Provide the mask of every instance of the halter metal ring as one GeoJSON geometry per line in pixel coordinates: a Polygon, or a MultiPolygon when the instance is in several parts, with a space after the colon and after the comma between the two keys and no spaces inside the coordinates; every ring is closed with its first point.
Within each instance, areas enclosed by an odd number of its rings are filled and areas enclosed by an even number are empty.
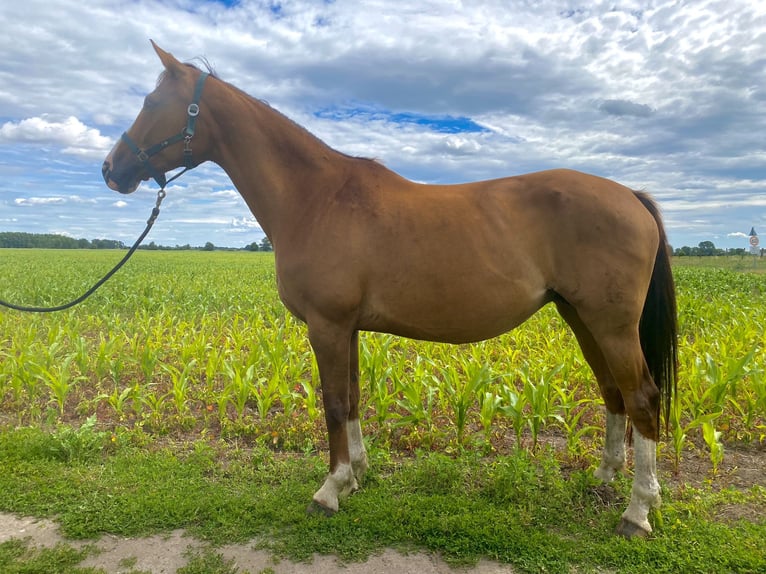
{"type": "Polygon", "coordinates": [[[194,103],[193,103],[188,106],[187,111],[187,112],[190,117],[195,117],[199,115],[200,109],[198,104],[194,103]]]}

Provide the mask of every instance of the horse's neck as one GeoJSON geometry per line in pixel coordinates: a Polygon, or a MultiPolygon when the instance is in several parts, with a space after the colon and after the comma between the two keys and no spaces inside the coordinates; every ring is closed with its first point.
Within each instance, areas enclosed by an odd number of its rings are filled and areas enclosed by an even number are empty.
{"type": "Polygon", "coordinates": [[[268,236],[273,240],[280,227],[289,223],[291,210],[301,206],[311,199],[310,195],[333,186],[333,181],[342,177],[343,156],[270,107],[223,83],[217,83],[217,90],[211,99],[213,116],[217,133],[212,159],[224,169],[268,236]]]}

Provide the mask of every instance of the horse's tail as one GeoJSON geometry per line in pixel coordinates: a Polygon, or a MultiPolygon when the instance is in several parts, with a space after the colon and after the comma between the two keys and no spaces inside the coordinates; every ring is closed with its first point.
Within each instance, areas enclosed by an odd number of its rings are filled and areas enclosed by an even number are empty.
{"type": "Polygon", "coordinates": [[[647,365],[660,394],[660,407],[657,414],[657,428],[659,429],[661,411],[665,417],[666,433],[669,426],[672,401],[677,389],[677,368],[678,364],[677,343],[677,309],[675,287],[670,262],[670,249],[659,209],[651,198],[645,193],[635,192],[636,196],[655,219],[659,233],[659,247],[655,258],[654,267],[639,325],[640,341],[647,365]]]}

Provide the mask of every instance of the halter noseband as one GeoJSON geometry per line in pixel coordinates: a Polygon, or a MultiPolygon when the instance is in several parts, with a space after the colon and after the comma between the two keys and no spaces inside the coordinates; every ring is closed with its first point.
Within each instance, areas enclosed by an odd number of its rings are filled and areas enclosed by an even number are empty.
{"type": "Polygon", "coordinates": [[[187,125],[181,132],[145,150],[140,149],[125,131],[121,138],[142,164],[149,174],[163,190],[168,183],[194,167],[192,160],[192,152],[190,144],[195,132],[196,121],[200,111],[199,104],[205,80],[210,74],[206,72],[202,72],[196,84],[192,103],[187,107],[187,125]],[[157,171],[149,160],[167,147],[181,141],[184,142],[183,156],[184,160],[184,169],[167,181],[165,174],[157,171]]]}

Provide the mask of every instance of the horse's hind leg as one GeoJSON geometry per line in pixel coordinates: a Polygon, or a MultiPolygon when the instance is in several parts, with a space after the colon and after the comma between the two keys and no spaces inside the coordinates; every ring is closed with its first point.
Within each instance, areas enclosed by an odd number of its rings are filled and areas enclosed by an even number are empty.
{"type": "Polygon", "coordinates": [[[360,378],[359,369],[358,340],[358,331],[354,331],[351,341],[350,350],[350,375],[349,398],[349,413],[347,423],[348,444],[350,460],[355,477],[358,483],[361,481],[368,467],[367,457],[362,435],[359,409],[360,393],[359,382],[360,378]]]}
{"type": "Polygon", "coordinates": [[[623,398],[626,411],[634,426],[634,448],[635,470],[629,506],[623,514],[617,532],[625,536],[644,535],[650,533],[652,529],[648,519],[649,510],[660,505],[660,490],[656,472],[656,442],[658,435],[659,392],[649,372],[640,343],[637,326],[616,329],[609,335],[603,336],[598,339],[601,350],[623,398]]]}
{"type": "Polygon", "coordinates": [[[624,470],[626,457],[625,450],[626,415],[616,413],[606,410],[606,435],[604,448],[602,455],[601,463],[594,473],[596,477],[604,482],[611,482],[616,474],[624,470]]]}
{"type": "MultiPolygon", "coordinates": [[[[630,502],[617,529],[618,534],[629,537],[648,534],[652,529],[647,517],[650,509],[660,505],[659,485],[656,474],[656,451],[658,392],[646,365],[638,336],[638,329],[625,328],[596,336],[573,307],[564,301],[557,301],[558,310],[574,331],[586,359],[594,372],[607,408],[606,442],[601,463],[595,474],[601,480],[610,481],[625,465],[625,446],[626,412],[634,422],[634,448],[635,470],[630,502]]],[[[591,321],[595,325],[606,331],[602,323],[591,321]]]]}
{"type": "Polygon", "coordinates": [[[600,390],[606,406],[606,435],[604,448],[600,464],[594,473],[596,477],[605,482],[610,482],[616,474],[624,469],[626,460],[625,447],[626,416],[622,396],[612,376],[602,352],[587,327],[580,318],[576,311],[569,303],[561,299],[556,301],[559,312],[569,325],[576,337],[586,360],[590,366],[599,385],[600,390]]]}
{"type": "Polygon", "coordinates": [[[635,470],[629,506],[623,514],[616,533],[626,537],[641,536],[651,533],[652,529],[648,519],[648,514],[651,509],[659,507],[661,503],[660,489],[656,473],[656,442],[643,436],[639,430],[635,428],[634,437],[634,448],[635,470]]]}

